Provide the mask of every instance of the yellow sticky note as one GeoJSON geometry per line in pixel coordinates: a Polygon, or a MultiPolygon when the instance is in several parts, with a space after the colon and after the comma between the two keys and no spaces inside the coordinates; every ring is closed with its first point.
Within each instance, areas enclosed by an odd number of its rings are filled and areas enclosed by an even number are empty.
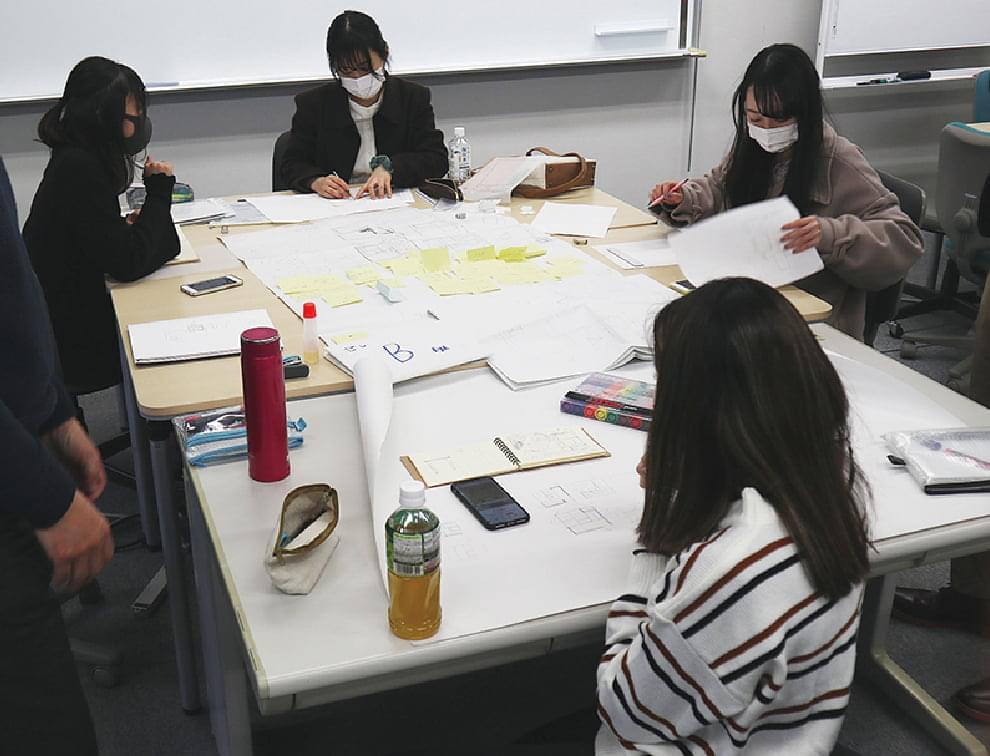
{"type": "Polygon", "coordinates": [[[425,273],[420,276],[421,280],[433,290],[437,294],[443,296],[465,293],[461,279],[449,270],[445,272],[425,273]]]}
{"type": "Polygon", "coordinates": [[[310,276],[300,275],[280,279],[277,283],[280,289],[287,294],[300,294],[311,293],[345,284],[344,280],[334,275],[310,276]]]}
{"type": "Polygon", "coordinates": [[[490,277],[486,276],[479,276],[464,279],[465,287],[469,289],[470,293],[477,294],[500,290],[501,287],[490,277]]]}
{"type": "Polygon", "coordinates": [[[394,277],[392,278],[383,278],[379,281],[390,288],[399,288],[405,286],[403,278],[394,277]]]}
{"type": "Polygon", "coordinates": [[[424,272],[423,266],[419,259],[408,257],[403,257],[385,261],[384,260],[381,264],[392,272],[393,276],[413,276],[424,272]]]}
{"type": "Polygon", "coordinates": [[[336,344],[341,345],[356,342],[364,339],[368,336],[367,332],[359,331],[354,331],[356,332],[343,333],[331,336],[331,340],[336,344]]]}
{"type": "Polygon", "coordinates": [[[317,294],[328,304],[332,307],[337,307],[358,302],[362,302],[363,298],[357,288],[350,284],[343,284],[343,285],[331,288],[320,290],[317,294]]]}
{"type": "Polygon", "coordinates": [[[461,262],[456,269],[461,275],[468,277],[482,275],[491,277],[496,271],[505,267],[506,263],[497,259],[485,259],[485,260],[461,262]]]}
{"type": "Polygon", "coordinates": [[[586,260],[578,258],[555,258],[546,261],[546,267],[550,274],[559,279],[581,275],[584,271],[586,260]]]}
{"type": "Polygon", "coordinates": [[[526,246],[515,246],[505,248],[499,251],[498,258],[507,262],[520,262],[526,259],[526,246]]]}
{"type": "Polygon", "coordinates": [[[356,285],[373,284],[382,278],[382,274],[374,267],[369,265],[352,268],[346,271],[347,278],[356,285]]]}
{"type": "Polygon", "coordinates": [[[506,285],[515,285],[544,282],[553,278],[549,271],[532,262],[524,261],[505,265],[501,270],[496,271],[494,277],[500,283],[506,285]]]}
{"type": "Polygon", "coordinates": [[[546,253],[545,249],[534,245],[530,245],[525,248],[524,253],[525,257],[529,259],[537,257],[544,256],[546,253]]]}
{"type": "Polygon", "coordinates": [[[466,255],[467,262],[476,262],[496,259],[496,250],[493,244],[486,246],[467,250],[466,255]]]}
{"type": "Polygon", "coordinates": [[[422,264],[427,272],[438,272],[450,270],[451,265],[449,252],[446,247],[435,247],[421,250],[421,258],[422,264]]]}

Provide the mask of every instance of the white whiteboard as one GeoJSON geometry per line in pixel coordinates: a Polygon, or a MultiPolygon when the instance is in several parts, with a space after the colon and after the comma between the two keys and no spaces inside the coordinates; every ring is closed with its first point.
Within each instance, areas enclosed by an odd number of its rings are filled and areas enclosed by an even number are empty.
{"type": "Polygon", "coordinates": [[[967,47],[990,45],[990,0],[943,0],[937,3],[930,0],[823,0],[822,35],[820,42],[825,56],[967,47]]]}
{"type": "MultiPolygon", "coordinates": [[[[60,95],[69,69],[87,55],[104,55],[132,66],[151,88],[189,88],[328,78],[324,36],[331,19],[347,6],[311,0],[216,0],[208,2],[122,4],[117,0],[4,0],[0,30],[0,102],[60,95]]],[[[491,69],[657,57],[694,44],[689,35],[682,41],[681,23],[692,29],[694,0],[624,0],[615,4],[594,0],[504,0],[495,3],[470,0],[368,0],[356,6],[376,18],[391,49],[393,73],[419,73],[491,69]]]]}

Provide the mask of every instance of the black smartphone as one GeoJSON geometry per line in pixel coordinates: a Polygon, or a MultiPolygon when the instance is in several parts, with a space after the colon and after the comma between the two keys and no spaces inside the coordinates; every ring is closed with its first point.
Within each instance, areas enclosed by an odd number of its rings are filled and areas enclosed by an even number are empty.
{"type": "Polygon", "coordinates": [[[451,483],[451,491],[471,512],[486,529],[495,530],[526,523],[530,521],[530,516],[491,476],[451,483]]]}

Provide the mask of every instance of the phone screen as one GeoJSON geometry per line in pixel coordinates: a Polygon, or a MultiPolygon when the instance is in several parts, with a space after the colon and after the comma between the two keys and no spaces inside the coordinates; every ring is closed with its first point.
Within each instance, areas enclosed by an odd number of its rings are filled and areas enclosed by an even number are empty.
{"type": "Polygon", "coordinates": [[[451,484],[451,490],[468,508],[487,529],[498,529],[528,522],[531,517],[491,476],[451,484]]]}
{"type": "Polygon", "coordinates": [[[208,291],[220,287],[236,283],[235,280],[228,276],[215,278],[188,284],[188,287],[198,292],[208,291]]]}

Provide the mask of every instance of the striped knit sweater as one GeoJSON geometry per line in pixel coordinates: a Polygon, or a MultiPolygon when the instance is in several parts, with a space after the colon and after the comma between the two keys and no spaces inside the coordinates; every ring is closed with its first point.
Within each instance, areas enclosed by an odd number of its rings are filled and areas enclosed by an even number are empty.
{"type": "Polygon", "coordinates": [[[829,754],[838,736],[853,675],[862,586],[858,585],[844,597],[834,602],[817,594],[787,532],[773,509],[754,489],[746,489],[718,530],[669,559],[642,551],[634,556],[627,592],[613,604],[606,626],[606,650],[598,670],[598,708],[603,724],[596,741],[596,754],[751,754],[829,754]]]}

